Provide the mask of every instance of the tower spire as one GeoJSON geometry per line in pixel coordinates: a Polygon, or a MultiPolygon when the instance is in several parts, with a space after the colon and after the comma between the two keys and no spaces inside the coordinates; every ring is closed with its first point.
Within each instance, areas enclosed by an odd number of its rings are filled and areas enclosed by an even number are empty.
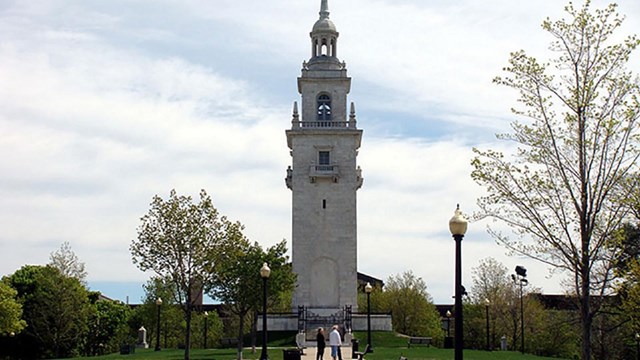
{"type": "MultiPolygon", "coordinates": [[[[320,12],[319,13],[320,17],[315,23],[311,32],[312,46],[312,59],[317,58],[321,58],[335,64],[337,67],[339,64],[337,57],[337,43],[338,33],[334,24],[329,18],[328,0],[321,0],[320,12]]],[[[310,61],[310,65],[313,65],[313,61],[310,61]]]]}
{"type": "Polygon", "coordinates": [[[320,15],[320,19],[328,19],[329,17],[328,0],[321,0],[321,8],[319,14],[320,15]]]}

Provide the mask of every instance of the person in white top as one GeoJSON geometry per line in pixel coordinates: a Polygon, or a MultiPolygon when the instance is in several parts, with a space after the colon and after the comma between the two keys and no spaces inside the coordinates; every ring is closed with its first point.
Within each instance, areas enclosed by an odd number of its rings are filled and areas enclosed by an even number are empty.
{"type": "Polygon", "coordinates": [[[329,336],[329,344],[331,347],[331,355],[333,360],[342,360],[340,348],[342,341],[341,336],[338,330],[338,325],[334,325],[332,330],[329,336]]]}

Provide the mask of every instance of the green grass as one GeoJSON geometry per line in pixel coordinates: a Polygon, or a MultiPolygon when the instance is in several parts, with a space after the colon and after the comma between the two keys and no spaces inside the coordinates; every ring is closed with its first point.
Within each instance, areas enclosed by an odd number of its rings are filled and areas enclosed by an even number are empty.
{"type": "MultiPolygon", "coordinates": [[[[431,347],[413,347],[409,349],[405,348],[374,348],[374,352],[366,355],[366,360],[396,360],[402,355],[410,360],[449,360],[454,359],[454,353],[452,349],[439,349],[431,347]]],[[[465,360],[534,360],[551,359],[527,354],[523,355],[518,352],[508,352],[496,351],[492,352],[472,350],[464,350],[463,354],[465,360]]]]}
{"type": "MultiPolygon", "coordinates": [[[[411,360],[449,360],[454,358],[454,353],[452,349],[441,349],[433,347],[415,346],[411,348],[407,348],[407,337],[390,332],[372,332],[372,337],[371,341],[375,351],[366,356],[366,360],[397,360],[401,355],[411,360]]],[[[502,351],[489,351],[464,350],[464,360],[536,360],[550,359],[552,358],[542,357],[516,352],[502,351]]],[[[360,351],[363,351],[366,344],[367,332],[354,332],[354,338],[359,339],[360,351]]]]}
{"type": "MultiPolygon", "coordinates": [[[[366,360],[396,360],[402,355],[411,360],[450,360],[455,357],[452,349],[439,349],[431,347],[416,347],[409,349],[395,347],[391,348],[379,347],[374,349],[374,353],[366,355],[366,360]]],[[[74,358],[80,360],[182,360],[184,356],[184,350],[172,349],[164,349],[156,353],[153,349],[136,349],[135,354],[127,355],[112,354],[98,357],[82,358],[74,358]]],[[[500,351],[488,352],[484,351],[464,350],[464,360],[540,360],[552,358],[539,357],[527,354],[523,355],[518,352],[504,352],[500,351]]],[[[236,359],[235,349],[192,349],[191,354],[191,360],[232,360],[236,359]]],[[[283,360],[283,348],[272,348],[268,351],[270,360],[283,360]]],[[[243,358],[247,360],[258,359],[260,355],[260,348],[253,355],[250,350],[243,352],[243,358]]],[[[325,351],[324,359],[330,360],[330,350],[328,347],[325,351]]],[[[344,347],[343,359],[349,359],[350,355],[344,347]]],[[[315,354],[315,347],[305,350],[309,353],[315,354]]]]}
{"type": "MultiPolygon", "coordinates": [[[[75,360],[163,360],[180,360],[184,359],[184,350],[180,349],[163,349],[157,352],[152,349],[136,349],[135,354],[125,355],[121,355],[118,353],[96,357],[92,357],[72,358],[75,360]]],[[[192,349],[190,359],[193,360],[236,360],[236,349],[192,349]]],[[[269,359],[276,360],[283,358],[282,349],[273,348],[268,351],[269,359]]],[[[252,354],[251,349],[246,349],[243,353],[243,358],[248,360],[253,359],[258,359],[260,355],[260,349],[257,349],[256,354],[252,354]]]]}
{"type": "MultiPolygon", "coordinates": [[[[372,341],[374,352],[366,355],[366,360],[397,360],[401,355],[411,360],[451,360],[455,357],[452,349],[441,349],[433,347],[417,346],[407,349],[407,338],[391,332],[372,332],[372,341]]],[[[136,349],[135,353],[130,355],[111,354],[99,357],[81,358],[74,358],[80,360],[182,360],[184,356],[184,350],[172,349],[166,349],[156,352],[152,349],[136,349]]],[[[464,360],[535,360],[552,359],[546,357],[542,357],[516,352],[464,350],[464,360]]],[[[269,348],[268,352],[270,360],[283,360],[283,349],[294,347],[294,333],[284,334],[270,336],[269,348]]],[[[191,349],[191,360],[236,360],[236,349],[191,349]]],[[[252,353],[249,347],[243,353],[244,360],[251,360],[258,359],[260,355],[260,348],[256,349],[256,354],[252,353]]],[[[359,340],[361,352],[365,348],[367,336],[366,332],[355,332],[354,337],[359,340]]],[[[343,348],[343,359],[350,359],[350,348],[343,348]]],[[[324,356],[324,360],[331,360],[329,347],[326,348],[324,356]]],[[[306,353],[315,354],[315,348],[306,349],[306,353]]]]}

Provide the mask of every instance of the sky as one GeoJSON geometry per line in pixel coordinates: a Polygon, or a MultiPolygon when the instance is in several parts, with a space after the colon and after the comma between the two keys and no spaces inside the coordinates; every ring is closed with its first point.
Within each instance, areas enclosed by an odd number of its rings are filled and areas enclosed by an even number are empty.
{"type": "MultiPolygon", "coordinates": [[[[311,57],[309,32],[317,19],[321,0],[179,0],[42,1],[0,0],[0,276],[8,275],[26,264],[46,264],[51,253],[67,240],[88,271],[89,286],[112,298],[137,303],[143,294],[141,286],[151,275],[133,266],[129,247],[154,195],[167,197],[171,189],[194,198],[205,188],[221,213],[244,224],[247,237],[267,247],[291,236],[291,193],[283,181],[291,161],[284,131],[291,125],[292,102],[300,100],[296,83],[303,62],[311,57]]],[[[515,118],[509,110],[517,104],[515,91],[491,83],[507,64],[509,53],[521,49],[544,60],[550,56],[550,36],[539,27],[545,18],[562,19],[564,2],[557,0],[458,0],[329,0],[330,17],[340,33],[337,56],[346,63],[352,85],[349,100],[355,102],[359,129],[365,130],[358,160],[365,181],[358,193],[358,271],[381,279],[410,270],[423,279],[436,304],[453,302],[454,243],[447,226],[457,203],[467,215],[477,211],[476,200],[484,191],[470,179],[472,147],[509,150],[513,145],[497,141],[494,134],[508,132],[515,118]]],[[[492,256],[511,270],[518,264],[527,268],[530,284],[547,293],[562,293],[561,275],[530,259],[511,256],[486,232],[487,221],[471,222],[463,243],[463,282],[470,290],[473,270],[480,260],[492,256]]],[[[640,1],[620,0],[619,11],[628,17],[619,34],[640,33],[640,1]]],[[[630,69],[640,72],[637,55],[630,69]]],[[[593,0],[593,7],[603,7],[605,1],[593,0]]]]}

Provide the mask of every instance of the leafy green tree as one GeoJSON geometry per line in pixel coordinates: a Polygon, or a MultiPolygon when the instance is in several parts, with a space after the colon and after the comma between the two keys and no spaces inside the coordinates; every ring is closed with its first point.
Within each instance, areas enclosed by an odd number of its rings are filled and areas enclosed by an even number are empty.
{"type": "Polygon", "coordinates": [[[87,274],[84,262],[81,262],[77,256],[72,250],[69,242],[65,241],[57,251],[50,253],[50,261],[49,265],[59,270],[64,276],[77,278],[83,285],[86,285],[86,280],[87,274]]]}
{"type": "Polygon", "coordinates": [[[629,326],[629,314],[620,311],[619,305],[617,299],[610,297],[608,301],[603,305],[600,313],[594,319],[593,331],[592,350],[594,359],[624,359],[637,358],[635,353],[632,355],[628,353],[627,345],[631,339],[635,342],[635,332],[631,332],[631,327],[629,326]]]}
{"type": "Polygon", "coordinates": [[[640,332],[640,263],[637,259],[628,264],[628,270],[626,273],[624,282],[620,285],[621,307],[624,313],[627,313],[632,326],[636,332],[640,332]]]}
{"type": "MultiPolygon", "coordinates": [[[[162,299],[162,304],[160,308],[160,333],[162,347],[176,348],[184,345],[185,331],[184,311],[182,309],[181,305],[176,302],[175,287],[174,283],[169,279],[152,276],[143,286],[144,294],[141,305],[136,307],[130,323],[130,332],[135,337],[140,327],[144,326],[147,331],[147,340],[150,344],[154,345],[157,338],[157,310],[156,299],[162,299]]],[[[197,344],[196,340],[192,338],[192,344],[197,344]]]]}
{"type": "MultiPolygon", "coordinates": [[[[580,349],[579,346],[580,333],[579,318],[574,311],[548,309],[538,312],[533,312],[540,317],[530,324],[536,324],[536,327],[527,326],[527,348],[535,350],[538,355],[552,357],[556,357],[568,359],[574,359],[579,358],[580,349]]],[[[526,310],[527,314],[531,314],[532,310],[526,310]]]]}
{"type": "Polygon", "coordinates": [[[473,179],[487,189],[487,195],[477,201],[483,215],[501,221],[514,230],[511,237],[493,229],[489,230],[499,241],[515,252],[526,255],[567,272],[570,276],[573,291],[578,298],[581,323],[581,359],[591,360],[592,322],[599,309],[602,297],[610,289],[614,254],[608,252],[605,245],[610,234],[621,225],[630,210],[621,199],[627,198],[631,187],[625,186],[629,176],[638,170],[638,119],[640,112],[638,79],[625,69],[630,55],[640,42],[634,35],[619,43],[613,43],[615,30],[622,24],[622,17],[617,14],[615,4],[592,12],[588,0],[582,8],[575,9],[571,3],[565,8],[570,19],[557,21],[545,20],[541,26],[554,38],[550,48],[557,57],[549,64],[540,62],[523,51],[512,52],[506,77],[496,77],[495,82],[519,91],[521,108],[513,111],[527,120],[512,123],[513,133],[499,136],[520,145],[510,161],[499,151],[474,149],[477,155],[473,162],[473,179]]]}
{"type": "Polygon", "coordinates": [[[0,336],[14,334],[21,332],[27,324],[22,318],[22,305],[16,300],[17,291],[4,282],[0,282],[0,336]]]}
{"type": "Polygon", "coordinates": [[[220,300],[226,305],[226,309],[239,319],[238,335],[237,359],[242,359],[243,339],[245,332],[245,322],[248,316],[262,310],[263,298],[261,289],[263,285],[259,272],[263,264],[267,263],[272,271],[268,280],[268,304],[272,307],[283,303],[283,296],[288,297],[287,309],[291,307],[291,291],[295,284],[295,276],[288,261],[286,244],[284,240],[277,244],[264,250],[257,242],[252,244],[243,236],[238,236],[230,247],[225,248],[225,257],[220,263],[220,268],[213,280],[208,287],[208,291],[211,296],[220,300]]]}
{"type": "MultiPolygon", "coordinates": [[[[376,284],[372,284],[372,290],[370,294],[371,313],[385,313],[387,310],[384,301],[384,296],[382,288],[376,284]]],[[[367,295],[364,289],[359,288],[357,294],[357,299],[359,312],[368,312],[367,303],[367,295]]]]}
{"type": "MultiPolygon", "coordinates": [[[[470,311],[469,318],[465,313],[465,329],[469,328],[469,335],[478,337],[477,341],[469,345],[478,348],[486,348],[486,300],[489,300],[488,310],[489,314],[489,339],[491,348],[498,347],[502,335],[506,335],[511,349],[518,349],[521,336],[520,325],[520,288],[511,278],[508,269],[504,265],[493,258],[489,257],[481,260],[478,266],[472,269],[472,286],[469,307],[475,307],[475,311],[470,311]]],[[[523,300],[525,320],[525,327],[529,327],[532,331],[527,333],[532,334],[541,328],[544,316],[540,313],[544,310],[538,301],[532,295],[540,290],[530,285],[523,288],[523,300]]],[[[525,348],[533,349],[533,337],[525,336],[525,348]]]]}
{"type": "Polygon", "coordinates": [[[471,297],[473,302],[484,305],[485,299],[489,300],[491,304],[499,304],[501,299],[506,299],[511,291],[511,288],[508,269],[501,263],[491,257],[480,260],[478,267],[472,268],[472,282],[471,297]]]}
{"type": "MultiPolygon", "coordinates": [[[[640,227],[630,223],[626,223],[616,232],[616,236],[611,245],[618,253],[616,268],[616,274],[619,279],[616,285],[616,290],[620,302],[616,309],[609,308],[606,314],[618,314],[617,318],[626,325],[630,334],[640,333],[640,227]]],[[[608,348],[608,346],[604,346],[601,348],[608,348]]],[[[602,344],[603,340],[598,342],[602,344]]]]}
{"type": "Polygon", "coordinates": [[[515,326],[512,320],[516,319],[517,313],[515,312],[516,294],[513,289],[506,266],[491,257],[480,260],[478,267],[472,268],[472,276],[471,303],[479,307],[479,318],[474,325],[471,320],[469,325],[465,325],[465,328],[476,328],[476,334],[482,334],[486,340],[486,325],[484,322],[486,317],[485,300],[489,300],[490,344],[491,348],[497,347],[503,334],[513,334],[515,326]]]}
{"type": "MultiPolygon", "coordinates": [[[[223,324],[217,312],[213,311],[206,312],[207,334],[207,347],[209,348],[217,345],[222,337],[224,329],[223,328],[223,324]]],[[[194,329],[193,339],[192,343],[199,348],[203,348],[204,344],[205,313],[202,311],[197,313],[194,317],[193,329],[194,329]]],[[[182,330],[184,332],[184,325],[182,330]]]]}
{"type": "Polygon", "coordinates": [[[242,224],[236,222],[232,222],[224,216],[220,216],[211,199],[203,189],[200,193],[200,201],[195,204],[190,196],[179,196],[172,190],[167,201],[156,195],[151,203],[149,212],[141,218],[137,239],[133,241],[130,247],[133,261],[142,271],[153,271],[161,278],[170,279],[175,287],[175,302],[182,305],[186,326],[184,360],[190,359],[191,337],[191,320],[197,298],[192,295],[202,293],[205,284],[210,283],[218,270],[218,263],[227,244],[241,237],[242,224]]]}
{"type": "Polygon", "coordinates": [[[131,343],[133,340],[128,331],[128,321],[131,315],[131,311],[130,307],[119,301],[114,301],[100,298],[100,293],[89,293],[89,297],[91,304],[91,311],[87,321],[88,328],[84,342],[84,354],[90,356],[96,356],[111,353],[118,351],[120,345],[131,343]]]}
{"type": "Polygon", "coordinates": [[[617,285],[617,291],[621,301],[620,308],[621,312],[625,314],[630,323],[632,330],[636,333],[640,332],[640,228],[631,224],[625,224],[619,233],[619,241],[614,244],[620,250],[620,254],[616,270],[621,280],[617,285]]]}
{"type": "Polygon", "coordinates": [[[87,320],[90,309],[87,291],[78,279],[67,277],[61,274],[59,270],[49,266],[38,266],[26,265],[4,280],[17,291],[17,296],[23,307],[23,317],[28,325],[22,332],[15,337],[20,352],[15,356],[23,358],[57,358],[70,357],[78,354],[81,350],[81,345],[87,330],[87,320]]]}
{"type": "Polygon", "coordinates": [[[412,271],[403,272],[405,273],[390,276],[386,283],[383,294],[385,309],[393,313],[392,320],[393,326],[395,330],[403,334],[413,336],[429,336],[435,338],[441,336],[441,328],[440,317],[427,290],[427,287],[423,279],[414,275],[412,271]]]}

